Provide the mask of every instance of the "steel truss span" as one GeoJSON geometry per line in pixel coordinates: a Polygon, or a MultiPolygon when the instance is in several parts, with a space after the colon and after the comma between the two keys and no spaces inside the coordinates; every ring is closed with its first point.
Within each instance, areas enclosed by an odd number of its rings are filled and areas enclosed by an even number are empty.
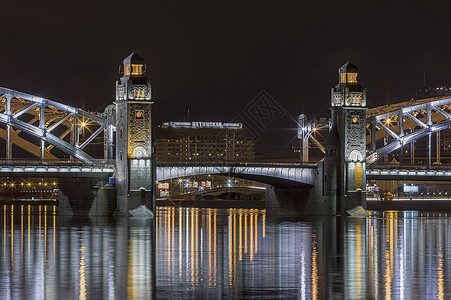
{"type": "Polygon", "coordinates": [[[369,145],[369,154],[366,161],[368,165],[376,162],[377,160],[409,143],[437,132],[451,127],[451,98],[446,97],[406,101],[401,103],[374,108],[367,111],[367,125],[369,133],[367,137],[367,145],[369,145]],[[384,140],[383,146],[378,148],[375,143],[380,140],[384,140]]]}
{"type": "Polygon", "coordinates": [[[0,128],[0,138],[6,139],[6,158],[12,161],[12,148],[13,144],[44,160],[56,160],[60,159],[50,152],[55,147],[68,154],[75,159],[87,165],[97,165],[100,161],[94,158],[83,149],[102,133],[106,137],[106,130],[111,128],[104,116],[92,113],[44,98],[5,88],[0,87],[0,122],[6,124],[6,129],[0,128]],[[22,137],[22,132],[39,139],[41,141],[39,146],[22,137]]]}

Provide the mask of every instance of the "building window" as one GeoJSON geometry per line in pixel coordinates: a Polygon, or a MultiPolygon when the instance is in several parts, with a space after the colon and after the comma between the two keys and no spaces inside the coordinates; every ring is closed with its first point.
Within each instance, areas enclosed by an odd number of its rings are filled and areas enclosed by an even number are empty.
{"type": "Polygon", "coordinates": [[[357,83],[357,73],[340,73],[340,83],[357,83]]]}
{"type": "Polygon", "coordinates": [[[340,73],[340,83],[346,83],[346,73],[340,73]]]}
{"type": "Polygon", "coordinates": [[[347,73],[347,82],[350,83],[357,83],[357,73],[347,73]]]}
{"type": "Polygon", "coordinates": [[[129,76],[130,74],[130,65],[124,65],[124,75],[129,76]]]}
{"type": "Polygon", "coordinates": [[[132,75],[136,75],[138,76],[143,74],[143,65],[139,64],[132,64],[132,75]]]}

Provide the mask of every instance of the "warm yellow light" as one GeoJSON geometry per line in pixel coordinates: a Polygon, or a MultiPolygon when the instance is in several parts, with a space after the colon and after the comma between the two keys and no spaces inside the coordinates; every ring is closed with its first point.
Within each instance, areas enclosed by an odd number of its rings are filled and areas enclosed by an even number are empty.
{"type": "Polygon", "coordinates": [[[132,75],[142,75],[143,71],[143,65],[139,64],[132,64],[132,75]]]}
{"type": "Polygon", "coordinates": [[[27,183],[27,186],[31,186],[31,183],[27,183]]]}
{"type": "Polygon", "coordinates": [[[47,186],[47,183],[46,183],[43,185],[47,186]]]}
{"type": "Polygon", "coordinates": [[[87,125],[84,121],[82,124],[81,122],[81,126],[84,127],[87,125]]]}
{"type": "Polygon", "coordinates": [[[357,83],[357,73],[340,73],[340,83],[357,83]]]}
{"type": "Polygon", "coordinates": [[[357,83],[357,73],[347,73],[347,82],[350,83],[357,83]]]}
{"type": "Polygon", "coordinates": [[[124,75],[130,75],[130,65],[125,65],[124,68],[124,75]]]}

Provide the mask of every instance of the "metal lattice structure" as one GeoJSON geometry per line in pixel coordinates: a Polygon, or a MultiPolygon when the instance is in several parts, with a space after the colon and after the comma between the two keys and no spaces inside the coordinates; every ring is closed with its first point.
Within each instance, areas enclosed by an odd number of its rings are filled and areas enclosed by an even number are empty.
{"type": "Polygon", "coordinates": [[[424,137],[429,136],[429,164],[431,154],[430,147],[431,143],[430,138],[433,133],[446,129],[451,127],[451,97],[441,97],[407,101],[401,103],[374,108],[367,111],[367,126],[369,133],[367,137],[367,142],[369,154],[367,158],[367,164],[371,164],[388,154],[414,141],[424,137]],[[377,148],[377,141],[384,140],[382,147],[377,148]]]}
{"type": "Polygon", "coordinates": [[[96,165],[107,158],[104,150],[104,159],[96,159],[83,150],[96,138],[104,136],[104,148],[107,144],[106,139],[111,140],[113,127],[104,116],[89,112],[44,98],[5,88],[0,87],[0,122],[6,124],[6,129],[0,128],[0,137],[6,141],[6,161],[12,160],[12,144],[16,145],[36,157],[40,157],[42,161],[53,161],[64,160],[50,151],[55,147],[71,156],[72,162],[79,161],[84,164],[91,165],[96,165]],[[40,145],[31,142],[29,136],[39,139],[40,145]]]}
{"type": "MultiPolygon", "coordinates": [[[[397,150],[406,145],[424,137],[429,137],[429,141],[428,145],[429,149],[428,154],[429,166],[431,159],[431,135],[440,131],[451,128],[451,97],[442,97],[438,98],[432,98],[413,100],[390,105],[386,105],[367,110],[366,114],[367,122],[367,137],[366,141],[367,147],[367,165],[371,165],[392,152],[397,150]]],[[[324,152],[324,146],[317,140],[312,138],[314,133],[318,130],[329,128],[326,124],[321,124],[313,122],[307,123],[305,115],[301,115],[299,119],[298,137],[303,143],[303,149],[300,149],[308,159],[308,139],[324,152]]]]}

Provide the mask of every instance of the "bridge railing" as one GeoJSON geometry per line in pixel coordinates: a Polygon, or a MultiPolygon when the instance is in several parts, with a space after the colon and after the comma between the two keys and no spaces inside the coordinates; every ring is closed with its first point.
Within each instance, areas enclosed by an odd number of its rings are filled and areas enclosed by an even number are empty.
{"type": "MultiPolygon", "coordinates": [[[[86,164],[80,161],[60,160],[47,160],[41,161],[43,160],[29,159],[0,159],[0,167],[3,166],[86,166],[86,164]]],[[[95,167],[113,167],[115,164],[115,160],[113,159],[108,160],[102,159],[94,159],[92,166],[95,167]]]]}
{"type": "Polygon", "coordinates": [[[179,161],[158,161],[157,159],[156,164],[159,167],[171,166],[184,167],[194,167],[192,166],[201,167],[203,166],[208,167],[212,166],[237,167],[293,167],[297,168],[302,167],[306,167],[310,168],[317,167],[317,163],[311,163],[289,162],[261,162],[257,161],[249,162],[245,162],[233,161],[229,162],[223,161],[179,161]]]}
{"type": "Polygon", "coordinates": [[[430,164],[432,165],[424,164],[380,164],[376,165],[371,165],[366,168],[370,170],[373,169],[379,169],[398,170],[402,169],[405,170],[451,170],[451,164],[430,164]]]}

